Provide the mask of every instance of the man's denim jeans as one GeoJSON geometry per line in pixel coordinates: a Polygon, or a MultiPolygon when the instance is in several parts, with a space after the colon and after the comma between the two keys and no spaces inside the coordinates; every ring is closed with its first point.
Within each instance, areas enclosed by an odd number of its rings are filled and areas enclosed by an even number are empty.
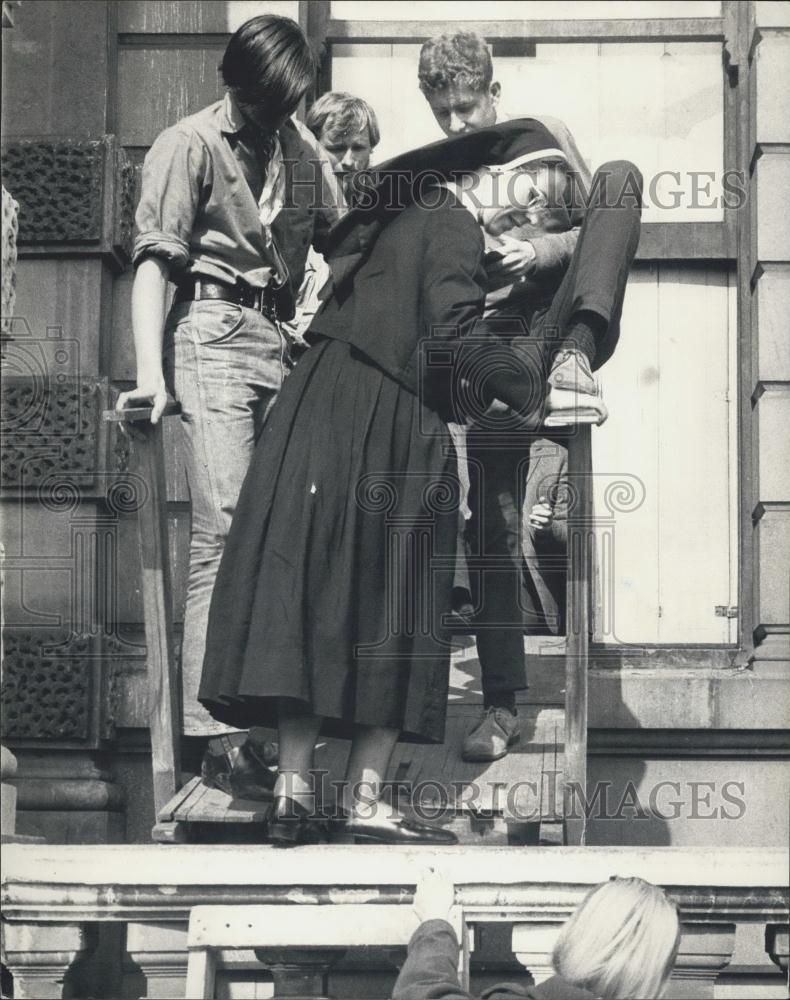
{"type": "Polygon", "coordinates": [[[197,702],[211,595],[230,524],[257,436],[290,366],[285,339],[275,325],[257,311],[222,301],[205,300],[178,304],[172,308],[166,323],[163,350],[167,386],[182,406],[184,458],[192,510],[189,568],[181,663],[185,734],[198,736],[226,732],[228,727],[215,722],[197,702]]]}

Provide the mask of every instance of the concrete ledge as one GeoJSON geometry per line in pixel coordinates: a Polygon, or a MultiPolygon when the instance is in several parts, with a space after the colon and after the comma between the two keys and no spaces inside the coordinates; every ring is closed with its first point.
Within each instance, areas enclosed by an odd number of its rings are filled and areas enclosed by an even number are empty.
{"type": "Polygon", "coordinates": [[[61,902],[100,888],[102,901],[110,910],[119,901],[121,889],[152,887],[164,898],[178,896],[182,888],[208,885],[229,887],[288,887],[290,901],[318,902],[304,887],[325,887],[331,895],[338,890],[359,892],[357,902],[365,902],[365,892],[393,886],[403,900],[411,899],[412,890],[426,866],[437,866],[461,888],[487,884],[504,887],[538,888],[594,885],[617,874],[643,877],[676,887],[768,888],[785,886],[790,878],[790,863],[786,851],[757,848],[740,848],[711,852],[709,848],[527,847],[481,847],[475,849],[473,866],[466,845],[438,849],[382,846],[315,846],[285,852],[266,846],[232,845],[109,845],[105,846],[11,845],[4,850],[3,891],[9,905],[22,886],[58,885],[61,902]]]}
{"type": "MultiPolygon", "coordinates": [[[[320,847],[283,851],[270,848],[228,846],[62,847],[48,845],[37,848],[14,846],[4,850],[4,916],[24,949],[13,953],[10,969],[26,987],[20,996],[56,996],[90,925],[101,921],[128,922],[126,985],[131,984],[131,970],[142,979],[122,995],[170,997],[185,996],[186,924],[192,907],[209,904],[209,916],[230,904],[235,918],[250,920],[238,905],[262,907],[262,939],[254,954],[272,969],[291,976],[283,985],[303,984],[325,957],[300,943],[330,937],[333,943],[354,944],[383,934],[405,941],[415,922],[412,905],[415,884],[428,864],[440,868],[456,884],[455,907],[467,934],[469,926],[512,924],[513,946],[519,962],[528,957],[532,974],[549,969],[550,940],[590,887],[615,875],[638,875],[665,886],[680,908],[684,936],[674,974],[676,995],[688,996],[685,979],[710,986],[733,952],[735,924],[754,923],[772,928],[788,920],[788,863],[785,851],[684,849],[574,848],[477,848],[473,865],[466,847],[436,850],[365,847],[320,847]],[[265,939],[269,927],[273,938],[295,945],[286,970],[272,963],[265,939]],[[68,952],[52,948],[75,942],[68,952]]],[[[376,995],[348,989],[329,991],[338,995],[376,995]]]]}
{"type": "Polygon", "coordinates": [[[790,728],[790,664],[776,663],[762,665],[759,671],[748,669],[629,667],[614,669],[592,667],[589,677],[589,725],[590,729],[755,730],[781,730],[790,728]]]}

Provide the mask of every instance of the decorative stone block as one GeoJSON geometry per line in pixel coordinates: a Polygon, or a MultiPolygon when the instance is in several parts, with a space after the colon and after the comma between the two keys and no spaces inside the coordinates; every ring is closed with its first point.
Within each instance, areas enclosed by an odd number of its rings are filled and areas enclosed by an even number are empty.
{"type": "Polygon", "coordinates": [[[3,684],[3,729],[7,739],[33,739],[86,740],[89,732],[90,716],[90,664],[84,657],[89,651],[89,639],[70,641],[66,646],[51,647],[52,636],[11,632],[4,635],[6,654],[3,684]]]}
{"type": "Polygon", "coordinates": [[[787,461],[787,430],[790,425],[790,386],[771,382],[759,386],[754,409],[758,435],[759,501],[765,503],[790,501],[790,465],[787,461]]]}
{"type": "Polygon", "coordinates": [[[71,995],[68,988],[68,975],[75,962],[95,946],[96,938],[95,928],[79,924],[52,923],[18,924],[8,922],[4,927],[4,962],[12,974],[14,983],[14,996],[20,1000],[46,1000],[71,995]]]}
{"type": "Polygon", "coordinates": [[[18,204],[6,189],[2,186],[2,297],[0,303],[0,332],[4,337],[10,333],[10,321],[14,313],[16,281],[17,243],[18,233],[18,204]]]}
{"type": "Polygon", "coordinates": [[[115,783],[102,755],[89,750],[72,750],[39,743],[36,749],[19,749],[19,769],[14,783],[17,791],[18,833],[40,837],[47,841],[68,844],[103,844],[124,842],[125,796],[122,787],[115,783]]]}
{"type": "Polygon", "coordinates": [[[790,143],[790,117],[787,113],[787,107],[790,100],[790,32],[772,31],[762,34],[754,53],[754,67],[756,91],[756,139],[758,143],[790,143]]]}
{"type": "Polygon", "coordinates": [[[17,793],[15,787],[10,783],[16,773],[17,766],[16,757],[4,746],[0,746],[0,775],[2,792],[0,796],[0,836],[12,836],[15,832],[16,802],[17,793]]]}
{"type": "Polygon", "coordinates": [[[134,209],[134,169],[114,136],[107,135],[97,140],[52,139],[47,141],[23,140],[7,144],[3,149],[2,166],[5,182],[19,202],[19,246],[26,252],[54,255],[79,251],[107,254],[113,258],[117,269],[122,270],[130,257],[134,209]]]}
{"type": "Polygon", "coordinates": [[[788,959],[790,951],[790,932],[787,925],[770,924],[766,926],[765,937],[766,952],[774,963],[779,967],[786,977],[788,971],[788,959]]]}
{"type": "Polygon", "coordinates": [[[256,949],[255,953],[265,967],[271,972],[274,983],[274,996],[283,998],[328,1000],[328,979],[331,968],[343,957],[346,949],[332,948],[284,948],[280,949],[256,949]]]}
{"type": "Polygon", "coordinates": [[[98,242],[102,234],[102,196],[105,146],[102,141],[61,140],[49,142],[22,142],[9,146],[2,154],[2,169],[10,187],[14,190],[20,205],[20,243],[68,242],[73,243],[98,242]]]}
{"type": "Polygon", "coordinates": [[[96,747],[113,736],[117,704],[118,687],[111,649],[103,649],[99,637],[70,635],[65,629],[17,629],[6,627],[3,631],[4,655],[2,713],[3,740],[13,747],[50,746],[54,744],[63,747],[96,747]]]}
{"type": "Polygon", "coordinates": [[[752,328],[756,333],[758,356],[758,367],[757,376],[760,381],[790,381],[790,337],[788,333],[788,318],[790,314],[790,264],[777,263],[761,266],[755,276],[755,285],[752,296],[752,328]]]}
{"type": "MultiPolygon", "coordinates": [[[[15,488],[25,490],[43,486],[52,475],[61,472],[93,475],[97,468],[100,431],[101,407],[106,394],[105,380],[69,377],[61,374],[38,374],[27,377],[4,378],[0,414],[0,438],[4,458],[0,483],[4,489],[15,488]]],[[[57,495],[46,494],[37,498],[43,503],[59,506],[69,501],[63,490],[57,495]]]]}
{"type": "Polygon", "coordinates": [[[684,922],[681,926],[681,939],[667,996],[679,1000],[691,1000],[696,997],[713,997],[716,979],[729,963],[733,954],[735,941],[735,924],[693,924],[684,922]]]}
{"type": "Polygon", "coordinates": [[[536,921],[527,923],[514,923],[512,931],[512,947],[515,958],[529,971],[535,983],[539,984],[551,977],[554,973],[551,959],[554,946],[562,925],[562,921],[550,921],[540,922],[536,921]]]}
{"type": "MultiPolygon", "coordinates": [[[[752,259],[757,263],[790,260],[790,228],[788,224],[788,210],[786,202],[786,193],[790,188],[790,153],[782,148],[758,147],[758,157],[754,165],[752,180],[752,199],[756,198],[756,231],[753,238],[755,242],[752,259]]],[[[753,212],[755,203],[753,199],[753,212]]]]}
{"type": "Polygon", "coordinates": [[[756,512],[755,540],[758,557],[758,574],[759,598],[756,625],[788,625],[788,609],[790,605],[790,503],[780,505],[759,506],[756,512]]]}
{"type": "Polygon", "coordinates": [[[147,922],[129,921],[126,928],[126,945],[123,970],[125,995],[155,997],[167,1000],[184,997],[188,957],[187,948],[187,927],[186,923],[147,922]]]}

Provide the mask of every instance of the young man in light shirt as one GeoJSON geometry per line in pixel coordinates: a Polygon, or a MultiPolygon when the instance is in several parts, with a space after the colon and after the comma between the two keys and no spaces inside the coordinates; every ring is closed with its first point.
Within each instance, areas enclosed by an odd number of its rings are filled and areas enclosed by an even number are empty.
{"type": "Polygon", "coordinates": [[[262,14],[244,23],[231,37],[220,68],[228,91],[222,99],[160,133],[145,158],[136,223],[132,319],[137,367],[136,387],[120,395],[116,407],[151,402],[153,424],[160,418],[170,392],[181,405],[185,465],[191,500],[190,554],[181,662],[185,735],[202,738],[214,735],[203,762],[204,780],[242,797],[265,797],[271,790],[271,748],[254,741],[233,741],[197,702],[210,600],[229,527],[256,440],[290,366],[290,344],[282,322],[294,309],[285,292],[300,287],[308,250],[346,210],[330,160],[307,129],[291,117],[315,76],[315,62],[307,39],[294,20],[262,14]],[[168,282],[177,286],[172,306],[166,311],[168,282]]]}

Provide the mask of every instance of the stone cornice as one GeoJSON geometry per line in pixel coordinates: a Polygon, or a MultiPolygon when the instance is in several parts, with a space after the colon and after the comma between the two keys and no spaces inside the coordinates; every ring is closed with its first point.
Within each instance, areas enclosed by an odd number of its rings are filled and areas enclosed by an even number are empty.
{"type": "Polygon", "coordinates": [[[565,920],[590,886],[616,875],[636,875],[664,885],[679,904],[684,920],[708,923],[745,920],[779,922],[788,918],[788,863],[786,852],[755,849],[722,850],[667,848],[475,848],[472,866],[468,848],[422,849],[324,847],[304,848],[289,854],[261,846],[42,846],[10,845],[4,851],[3,913],[6,919],[20,921],[71,921],[186,920],[191,907],[200,903],[275,903],[279,904],[410,903],[417,880],[427,864],[440,868],[457,886],[457,901],[471,920],[565,920]]]}

